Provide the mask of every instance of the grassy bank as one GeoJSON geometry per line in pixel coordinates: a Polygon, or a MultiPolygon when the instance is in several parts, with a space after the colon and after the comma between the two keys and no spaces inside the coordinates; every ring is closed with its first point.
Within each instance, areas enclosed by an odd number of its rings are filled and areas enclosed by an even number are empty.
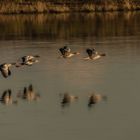
{"type": "Polygon", "coordinates": [[[0,13],[3,14],[22,13],[41,13],[66,12],[89,12],[108,11],[117,11],[140,10],[140,0],[86,0],[74,0],[76,1],[70,0],[52,0],[48,1],[42,0],[2,0],[4,1],[0,1],[0,13]]]}

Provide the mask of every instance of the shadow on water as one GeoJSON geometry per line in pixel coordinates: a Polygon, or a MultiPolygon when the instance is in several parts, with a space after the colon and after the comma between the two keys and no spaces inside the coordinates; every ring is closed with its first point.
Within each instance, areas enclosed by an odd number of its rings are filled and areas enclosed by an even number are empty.
{"type": "Polygon", "coordinates": [[[121,36],[140,35],[139,30],[138,32],[140,20],[140,12],[107,12],[105,13],[100,13],[78,14],[68,14],[70,13],[62,14],[49,14],[27,15],[0,15],[0,33],[1,31],[0,38],[1,40],[6,39],[34,39],[32,38],[41,39],[49,39],[47,40],[56,39],[67,39],[73,37],[82,38],[87,37],[89,38],[94,36],[98,37],[111,36],[121,36]]]}

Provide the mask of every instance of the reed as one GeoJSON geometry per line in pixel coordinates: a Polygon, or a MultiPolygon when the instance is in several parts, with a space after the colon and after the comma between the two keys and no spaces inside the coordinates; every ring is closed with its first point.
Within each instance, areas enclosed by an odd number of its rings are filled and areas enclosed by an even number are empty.
{"type": "Polygon", "coordinates": [[[140,1],[138,0],[74,0],[33,0],[0,0],[0,13],[10,14],[15,13],[43,13],[48,12],[46,13],[72,12],[90,12],[115,11],[125,11],[140,10],[140,1]]]}

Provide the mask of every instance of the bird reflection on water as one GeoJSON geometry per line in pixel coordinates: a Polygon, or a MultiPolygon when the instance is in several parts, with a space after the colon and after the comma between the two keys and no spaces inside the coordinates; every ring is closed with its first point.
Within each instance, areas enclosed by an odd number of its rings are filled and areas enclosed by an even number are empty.
{"type": "Polygon", "coordinates": [[[12,96],[12,92],[11,89],[7,89],[9,90],[5,90],[2,95],[0,99],[0,101],[1,103],[7,105],[16,104],[19,102],[17,100],[13,100],[12,96]]]}
{"type": "Polygon", "coordinates": [[[72,103],[73,101],[77,101],[78,100],[78,96],[71,95],[67,93],[65,93],[61,95],[63,95],[63,96],[61,100],[61,106],[64,107],[71,105],[69,104],[72,103]]]}
{"type": "Polygon", "coordinates": [[[18,99],[14,99],[12,95],[12,90],[10,89],[4,90],[4,91],[1,96],[0,98],[0,102],[5,105],[19,104],[17,103],[19,103],[19,99],[26,100],[26,101],[30,102],[35,101],[39,101],[40,99],[40,94],[36,93],[33,88],[33,86],[31,83],[28,87],[24,87],[23,91],[22,92],[18,92],[17,97],[18,99]]]}
{"type": "Polygon", "coordinates": [[[31,83],[28,87],[24,87],[23,91],[18,93],[17,96],[19,98],[30,102],[35,101],[39,101],[40,97],[40,94],[36,93],[33,88],[33,86],[31,83]]]}
{"type": "Polygon", "coordinates": [[[93,94],[90,95],[88,101],[88,107],[91,107],[96,104],[102,101],[106,101],[107,100],[107,96],[93,93],[93,94]]]}

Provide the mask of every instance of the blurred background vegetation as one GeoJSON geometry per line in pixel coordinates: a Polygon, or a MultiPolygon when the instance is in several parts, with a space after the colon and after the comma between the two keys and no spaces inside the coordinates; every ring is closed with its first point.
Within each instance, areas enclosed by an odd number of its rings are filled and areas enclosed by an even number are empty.
{"type": "Polygon", "coordinates": [[[91,38],[91,41],[95,36],[98,37],[103,38],[109,36],[131,36],[135,35],[139,37],[140,37],[139,27],[140,19],[140,12],[108,12],[104,13],[100,12],[101,13],[87,13],[75,14],[69,13],[55,14],[38,14],[22,15],[24,14],[18,15],[0,15],[0,40],[11,39],[30,39],[28,40],[36,39],[47,40],[58,39],[83,38],[83,40],[91,38]]]}
{"type": "Polygon", "coordinates": [[[140,0],[0,0],[0,13],[8,14],[19,13],[48,13],[72,12],[88,12],[105,11],[117,11],[136,10],[140,10],[140,0]]]}

